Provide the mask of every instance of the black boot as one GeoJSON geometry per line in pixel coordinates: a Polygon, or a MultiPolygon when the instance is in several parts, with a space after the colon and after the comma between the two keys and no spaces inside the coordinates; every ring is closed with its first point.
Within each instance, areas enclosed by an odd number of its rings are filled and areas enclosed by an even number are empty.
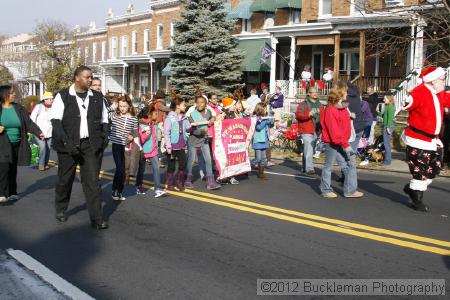
{"type": "Polygon", "coordinates": [[[416,210],[419,211],[425,212],[429,211],[429,208],[423,202],[423,191],[412,190],[409,186],[409,184],[407,184],[403,189],[405,193],[409,195],[409,196],[412,201],[411,207],[416,210]]]}

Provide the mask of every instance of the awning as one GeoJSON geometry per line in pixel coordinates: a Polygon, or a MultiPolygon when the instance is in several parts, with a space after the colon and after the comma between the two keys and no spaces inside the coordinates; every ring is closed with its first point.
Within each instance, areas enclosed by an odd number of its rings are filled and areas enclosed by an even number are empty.
{"type": "MultiPolygon", "coordinates": [[[[270,43],[270,39],[255,39],[253,40],[239,40],[237,48],[242,50],[244,53],[244,59],[241,65],[241,71],[248,72],[270,72],[270,66],[260,63],[261,51],[265,44],[265,42],[270,43]]],[[[267,63],[270,64],[270,59],[267,63]]]]}
{"type": "Polygon", "coordinates": [[[276,9],[277,8],[286,8],[301,9],[302,7],[302,0],[275,0],[276,9]]]}
{"type": "Polygon", "coordinates": [[[273,0],[255,0],[253,4],[251,5],[250,10],[253,12],[275,12],[276,7],[275,6],[275,1],[273,0]]]}
{"type": "Polygon", "coordinates": [[[172,71],[170,63],[168,63],[164,69],[162,71],[162,76],[168,76],[168,77],[172,76],[172,71]]]}
{"type": "Polygon", "coordinates": [[[297,45],[334,45],[335,41],[334,40],[334,36],[330,35],[326,35],[328,36],[305,36],[297,37],[297,45]]]}
{"type": "Polygon", "coordinates": [[[243,0],[233,9],[231,10],[227,16],[228,19],[250,19],[252,15],[252,11],[250,9],[252,2],[251,0],[243,0]]]}

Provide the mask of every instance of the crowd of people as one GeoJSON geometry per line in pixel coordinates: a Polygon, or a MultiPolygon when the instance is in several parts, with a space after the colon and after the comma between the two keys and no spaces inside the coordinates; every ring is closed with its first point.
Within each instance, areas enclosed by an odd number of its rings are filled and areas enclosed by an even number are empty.
{"type": "MultiPolygon", "coordinates": [[[[206,190],[218,190],[224,184],[240,184],[236,177],[216,179],[216,168],[212,147],[214,123],[225,119],[256,118],[256,125],[251,146],[255,155],[252,165],[257,169],[257,178],[267,180],[264,169],[272,165],[270,146],[271,133],[282,120],[285,98],[279,86],[272,95],[267,86],[261,85],[262,93],[259,97],[255,87],[246,100],[239,92],[219,100],[218,95],[198,93],[192,97],[192,105],[173,94],[169,107],[165,102],[166,94],[158,90],[149,102],[137,110],[127,95],[105,97],[101,92],[102,80],[92,77],[92,72],[88,67],[80,66],[75,71],[73,84],[55,95],[46,92],[29,116],[25,108],[16,102],[15,88],[10,85],[0,86],[0,202],[17,199],[17,166],[29,165],[31,152],[26,134],[31,133],[40,149],[38,167],[39,171],[49,170],[50,144],[58,158],[58,181],[55,188],[56,220],[65,223],[77,165],[80,166],[81,181],[92,226],[97,229],[109,228],[102,213],[99,176],[105,148],[110,144],[116,168],[112,185],[112,200],[126,201],[123,191],[130,178],[135,178],[136,194],[146,195],[143,181],[146,165],[151,164],[154,186],[154,198],[166,196],[169,191],[190,189],[194,187],[194,162],[198,162],[201,180],[206,180],[206,190]],[[162,182],[160,169],[166,167],[166,190],[162,182]]],[[[324,198],[338,198],[331,185],[331,174],[335,160],[340,166],[344,197],[357,198],[365,196],[358,188],[356,156],[364,148],[375,144],[375,124],[382,119],[382,135],[384,143],[384,165],[392,164],[391,141],[394,130],[395,107],[392,95],[386,95],[381,102],[373,87],[368,88],[368,98],[363,100],[356,86],[345,82],[335,82],[325,103],[321,102],[316,86],[308,86],[307,97],[300,101],[295,114],[299,138],[303,143],[302,170],[308,176],[315,176],[314,157],[319,152],[326,153],[319,188],[324,198]]],[[[450,107],[450,94],[444,91],[445,72],[440,68],[425,69],[421,75],[423,83],[413,90],[404,108],[410,113],[404,140],[407,146],[407,158],[413,179],[403,189],[411,197],[412,208],[422,211],[429,210],[423,201],[423,193],[442,167],[439,135],[444,107],[450,107]]],[[[367,153],[363,153],[362,165],[367,163],[367,153]]]]}

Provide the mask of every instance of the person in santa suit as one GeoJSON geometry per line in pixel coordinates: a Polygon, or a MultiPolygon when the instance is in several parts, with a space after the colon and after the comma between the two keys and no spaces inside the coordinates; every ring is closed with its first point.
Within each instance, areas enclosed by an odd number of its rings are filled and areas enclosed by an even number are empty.
{"type": "Polygon", "coordinates": [[[424,193],[434,177],[439,174],[442,168],[442,143],[439,138],[439,134],[441,130],[444,110],[445,107],[450,107],[450,93],[445,91],[445,70],[440,67],[431,66],[424,69],[419,77],[422,79],[422,84],[414,88],[411,92],[403,108],[409,112],[408,121],[408,127],[404,130],[403,139],[406,145],[406,157],[412,177],[411,182],[404,187],[404,192],[409,195],[412,202],[412,208],[416,210],[425,212],[429,210],[428,206],[424,204],[423,199],[424,193]]]}

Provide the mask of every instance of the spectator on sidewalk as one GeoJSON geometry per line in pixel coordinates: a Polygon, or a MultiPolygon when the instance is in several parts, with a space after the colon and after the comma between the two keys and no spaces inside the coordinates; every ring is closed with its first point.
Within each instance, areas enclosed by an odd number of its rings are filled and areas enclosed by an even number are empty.
{"type": "Polygon", "coordinates": [[[49,92],[45,92],[42,98],[40,103],[36,105],[32,112],[30,117],[33,122],[38,125],[40,129],[43,133],[45,137],[43,140],[36,136],[33,136],[35,142],[39,147],[39,158],[38,167],[39,171],[44,171],[50,168],[48,164],[50,157],[50,150],[52,133],[51,116],[50,112],[53,102],[53,95],[49,92]]]}
{"type": "Polygon", "coordinates": [[[357,190],[357,176],[355,160],[355,153],[349,143],[351,132],[351,122],[350,113],[348,109],[348,103],[343,102],[346,98],[346,94],[337,89],[331,89],[328,99],[328,105],[323,112],[320,119],[322,130],[323,141],[325,144],[325,163],[322,170],[320,189],[323,197],[328,198],[336,198],[337,194],[333,190],[331,186],[331,175],[333,164],[337,157],[340,157],[340,160],[344,160],[347,167],[343,169],[344,175],[344,197],[349,198],[358,198],[364,195],[357,190]]]}
{"type": "Polygon", "coordinates": [[[272,95],[269,101],[270,107],[274,114],[275,120],[276,121],[281,121],[282,119],[282,115],[284,103],[284,98],[286,97],[282,94],[281,87],[277,86],[276,86],[274,95],[272,95]]]}
{"type": "Polygon", "coordinates": [[[318,90],[314,87],[310,87],[306,100],[299,103],[296,113],[296,118],[298,122],[298,132],[300,135],[303,142],[303,148],[302,171],[309,175],[314,175],[315,173],[313,159],[315,149],[320,131],[320,115],[323,111],[323,107],[318,98],[318,90]]]}
{"type": "Polygon", "coordinates": [[[262,95],[261,93],[260,98],[261,102],[267,105],[267,104],[269,101],[269,96],[270,96],[269,92],[269,88],[264,84],[263,86],[262,84],[262,95]]]}
{"type": "Polygon", "coordinates": [[[392,135],[395,129],[395,125],[394,121],[395,113],[394,97],[391,95],[385,95],[384,100],[385,106],[383,111],[378,112],[381,117],[382,117],[383,121],[383,142],[385,150],[384,157],[384,165],[389,166],[392,161],[391,145],[392,135]]]}
{"type": "Polygon", "coordinates": [[[257,96],[257,92],[256,88],[252,88],[250,92],[251,94],[247,101],[249,107],[247,113],[249,116],[253,116],[254,111],[257,104],[261,102],[261,101],[260,97],[257,96]]]}
{"type": "Polygon", "coordinates": [[[2,85],[0,88],[0,204],[9,200],[16,201],[20,199],[17,190],[17,166],[29,166],[31,159],[31,149],[26,134],[31,133],[37,136],[43,141],[45,136],[34,122],[30,118],[26,108],[19,104],[14,102],[16,98],[16,91],[14,87],[10,85],[2,85]]]}
{"type": "Polygon", "coordinates": [[[379,97],[375,90],[374,86],[370,86],[368,87],[367,88],[367,92],[368,96],[366,100],[369,104],[370,108],[370,110],[374,118],[373,119],[371,125],[368,143],[370,144],[368,145],[373,145],[374,141],[375,131],[375,127],[377,123],[377,116],[378,114],[377,109],[382,101],[379,100],[379,97]]]}

